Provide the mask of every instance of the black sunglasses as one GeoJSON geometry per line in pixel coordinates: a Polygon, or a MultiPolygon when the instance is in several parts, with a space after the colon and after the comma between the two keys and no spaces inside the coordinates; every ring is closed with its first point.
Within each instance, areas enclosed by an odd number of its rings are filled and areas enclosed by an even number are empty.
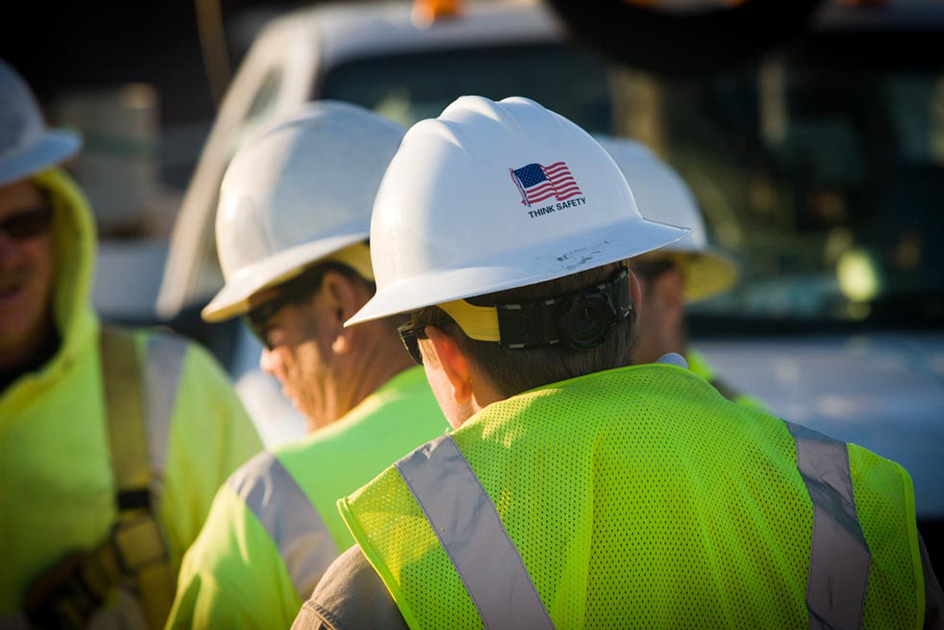
{"type": "Polygon", "coordinates": [[[252,309],[245,317],[246,324],[252,333],[265,348],[272,351],[273,347],[268,336],[268,322],[284,307],[305,302],[319,290],[324,275],[331,267],[327,265],[321,265],[305,272],[298,276],[278,286],[276,294],[270,299],[252,309]]]}
{"type": "Polygon", "coordinates": [[[290,303],[285,296],[278,294],[274,298],[255,308],[246,315],[245,319],[247,326],[252,333],[260,342],[263,346],[269,350],[274,349],[269,340],[267,332],[267,323],[277,312],[290,303]]]}
{"type": "Polygon", "coordinates": [[[404,346],[416,364],[423,365],[423,358],[420,350],[418,341],[421,339],[429,339],[425,332],[425,328],[432,324],[413,325],[412,322],[407,322],[397,329],[404,346]]]}
{"type": "Polygon", "coordinates": [[[631,260],[630,267],[635,274],[646,280],[652,281],[667,272],[677,267],[676,262],[670,258],[649,261],[631,260]]]}
{"type": "Polygon", "coordinates": [[[49,231],[52,222],[53,212],[52,207],[44,206],[18,212],[0,221],[0,232],[5,234],[15,241],[21,241],[36,237],[49,231]]]}

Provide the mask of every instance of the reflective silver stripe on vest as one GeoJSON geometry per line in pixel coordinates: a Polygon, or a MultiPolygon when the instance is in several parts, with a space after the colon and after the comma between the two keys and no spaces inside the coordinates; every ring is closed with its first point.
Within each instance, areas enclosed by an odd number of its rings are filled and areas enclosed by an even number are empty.
{"type": "Polygon", "coordinates": [[[430,442],[394,464],[410,489],[455,568],[477,609],[486,629],[553,629],[553,625],[517,550],[509,537],[491,500],[450,435],[446,435],[430,442]]]}
{"type": "Polygon", "coordinates": [[[813,503],[813,524],[808,582],[806,601],[810,616],[809,627],[816,630],[822,629],[839,630],[861,628],[871,559],[870,553],[857,517],[847,448],[846,444],[799,425],[785,422],[796,442],[797,466],[813,503]]]}
{"type": "Polygon", "coordinates": [[[253,512],[275,544],[297,591],[303,601],[307,599],[328,567],[338,555],[336,546],[318,513],[305,494],[279,460],[269,452],[262,452],[245,464],[231,476],[227,483],[244,502],[248,509],[253,512]]]}
{"type": "Polygon", "coordinates": [[[176,403],[177,392],[187,351],[187,342],[179,338],[163,334],[152,334],[148,339],[146,359],[143,369],[143,398],[148,452],[153,488],[157,496],[161,496],[163,477],[172,418],[176,403]]]}

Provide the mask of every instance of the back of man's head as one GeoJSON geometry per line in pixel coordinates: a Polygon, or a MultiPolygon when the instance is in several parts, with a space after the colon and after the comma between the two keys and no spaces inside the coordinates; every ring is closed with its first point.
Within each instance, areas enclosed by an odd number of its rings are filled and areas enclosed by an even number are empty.
{"type": "MultiPolygon", "coordinates": [[[[635,308],[626,316],[611,323],[599,343],[590,347],[575,347],[563,343],[543,344],[530,347],[509,349],[498,343],[474,339],[465,334],[460,325],[438,306],[425,308],[411,315],[411,325],[418,327],[426,324],[438,327],[451,337],[468,360],[474,363],[479,372],[502,397],[508,397],[548,384],[631,364],[636,338],[636,315],[635,308]]],[[[478,306],[495,306],[511,304],[538,304],[567,297],[598,286],[617,275],[627,267],[623,262],[607,265],[534,285],[511,289],[468,299],[469,303],[478,306]]]]}

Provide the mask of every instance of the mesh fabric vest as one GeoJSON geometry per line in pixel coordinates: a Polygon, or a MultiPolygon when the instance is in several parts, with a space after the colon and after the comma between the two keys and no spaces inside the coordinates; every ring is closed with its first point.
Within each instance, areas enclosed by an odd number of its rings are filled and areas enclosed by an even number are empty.
{"type": "MultiPolygon", "coordinates": [[[[811,497],[797,468],[797,447],[785,422],[724,399],[701,378],[674,366],[638,366],[594,374],[538,389],[487,407],[451,435],[490,499],[555,628],[808,628],[811,620],[805,601],[810,564],[813,512],[811,497]]],[[[482,619],[457,570],[398,469],[393,467],[338,505],[355,538],[388,587],[410,628],[483,628],[482,619]]],[[[858,520],[871,554],[862,620],[865,628],[920,628],[923,621],[923,587],[910,478],[901,467],[852,444],[847,447],[858,520]]]]}

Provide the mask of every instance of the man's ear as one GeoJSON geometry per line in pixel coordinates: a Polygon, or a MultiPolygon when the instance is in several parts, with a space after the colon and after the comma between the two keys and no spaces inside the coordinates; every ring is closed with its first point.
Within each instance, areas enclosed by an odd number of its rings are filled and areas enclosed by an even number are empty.
{"type": "Polygon", "coordinates": [[[425,330],[429,344],[420,344],[432,352],[424,352],[424,361],[428,356],[430,369],[440,369],[451,385],[453,398],[458,405],[466,405],[472,398],[473,392],[472,388],[471,373],[468,362],[454,339],[435,326],[427,326],[425,330]]]}
{"type": "Polygon", "coordinates": [[[357,326],[344,329],[344,322],[354,315],[367,301],[366,291],[357,284],[357,280],[348,277],[338,271],[330,270],[325,272],[322,279],[320,311],[320,330],[329,341],[333,352],[339,356],[351,351],[353,340],[359,333],[357,326]]]}
{"type": "Polygon", "coordinates": [[[642,289],[641,284],[638,278],[631,269],[627,269],[629,273],[630,288],[632,301],[637,317],[642,308],[643,299],[642,296],[642,289]]]}
{"type": "Polygon", "coordinates": [[[656,282],[655,290],[659,295],[662,301],[680,314],[684,307],[685,301],[684,297],[685,293],[685,277],[682,271],[677,268],[673,268],[660,275],[656,282]]]}

